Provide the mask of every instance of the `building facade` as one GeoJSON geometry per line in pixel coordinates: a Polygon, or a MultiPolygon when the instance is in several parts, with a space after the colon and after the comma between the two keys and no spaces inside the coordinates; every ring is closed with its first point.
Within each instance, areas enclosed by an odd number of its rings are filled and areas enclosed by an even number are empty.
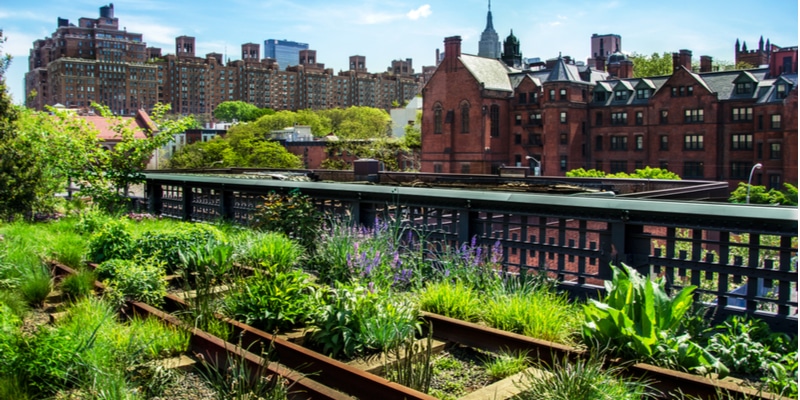
{"type": "Polygon", "coordinates": [[[597,65],[598,59],[607,60],[613,53],[622,52],[622,40],[621,35],[615,34],[593,34],[591,37],[591,56],[587,61],[587,65],[596,69],[603,69],[597,65]]]}
{"type": "MultiPolygon", "coordinates": [[[[52,37],[35,41],[31,53],[29,71],[26,75],[27,106],[41,110],[47,105],[61,104],[68,108],[88,108],[92,102],[104,104],[118,115],[134,115],[140,108],[149,111],[158,102],[171,104],[173,114],[210,116],[220,102],[238,100],[264,108],[283,110],[342,108],[356,105],[390,109],[393,103],[404,103],[418,94],[422,84],[421,76],[413,73],[412,60],[394,61],[388,72],[376,74],[367,72],[365,56],[351,56],[350,70],[335,74],[318,61],[315,50],[307,49],[307,44],[295,44],[292,66],[285,68],[278,57],[260,58],[260,46],[255,43],[242,44],[240,60],[225,62],[221,53],[210,53],[203,56],[196,55],[195,37],[181,36],[176,38],[174,54],[162,55],[161,49],[146,46],[141,34],[119,30],[119,20],[113,16],[113,5],[101,7],[99,19],[81,18],[77,27],[60,18],[59,25],[52,37]]],[[[282,54],[276,48],[266,50],[265,54],[282,54]]],[[[272,41],[273,47],[284,41],[272,41]]]]}
{"type": "Polygon", "coordinates": [[[733,186],[747,179],[753,165],[760,163],[764,166],[755,172],[752,182],[780,189],[784,182],[797,184],[797,50],[786,51],[779,64],[766,68],[711,72],[710,57],[703,58],[704,71],[692,72],[691,51],[683,50],[673,55],[672,75],[649,78],[632,78],[633,64],[621,55],[609,57],[608,72],[574,64],[563,56],[549,62],[547,69],[521,70],[509,67],[499,60],[462,54],[460,36],[445,38],[445,58],[423,90],[422,149],[422,172],[495,174],[503,166],[525,166],[539,169],[542,175],[563,176],[569,170],[580,168],[629,173],[646,166],[666,168],[687,179],[727,180],[733,186]]]}

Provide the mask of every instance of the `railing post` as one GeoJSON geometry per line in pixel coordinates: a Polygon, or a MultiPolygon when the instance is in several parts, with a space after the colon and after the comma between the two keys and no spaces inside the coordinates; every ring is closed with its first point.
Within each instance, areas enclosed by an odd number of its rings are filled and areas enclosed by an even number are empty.
{"type": "Polygon", "coordinates": [[[482,231],[478,212],[472,211],[470,202],[468,199],[466,206],[458,212],[458,239],[459,243],[466,243],[471,241],[472,237],[482,235],[482,231]]]}
{"type": "Polygon", "coordinates": [[[146,184],[146,194],[148,201],[148,213],[156,215],[160,215],[162,210],[162,204],[163,190],[161,185],[154,183],[151,181],[146,184]]]}
{"type": "Polygon", "coordinates": [[[185,221],[191,221],[192,210],[193,196],[192,187],[190,184],[184,183],[182,186],[182,201],[183,199],[182,209],[183,213],[182,218],[185,221]]]}
{"type": "Polygon", "coordinates": [[[218,211],[220,216],[223,220],[228,221],[232,220],[234,215],[233,210],[234,203],[234,199],[233,192],[229,190],[225,190],[224,186],[219,190],[221,191],[220,196],[219,210],[218,211]]]}
{"type": "Polygon", "coordinates": [[[351,213],[354,222],[356,222],[364,227],[373,227],[375,224],[376,213],[374,204],[362,201],[362,194],[358,192],[358,199],[351,204],[351,213]]]}
{"type": "MultiPolygon", "coordinates": [[[[635,269],[644,275],[650,276],[651,272],[649,263],[650,249],[650,240],[645,233],[643,225],[628,224],[628,215],[627,211],[623,211],[620,220],[609,224],[609,234],[605,236],[602,255],[601,262],[611,262],[618,266],[621,262],[635,269]]],[[[605,273],[601,273],[603,279],[611,279],[610,269],[604,270],[605,266],[601,265],[601,271],[606,271],[605,273]]]]}

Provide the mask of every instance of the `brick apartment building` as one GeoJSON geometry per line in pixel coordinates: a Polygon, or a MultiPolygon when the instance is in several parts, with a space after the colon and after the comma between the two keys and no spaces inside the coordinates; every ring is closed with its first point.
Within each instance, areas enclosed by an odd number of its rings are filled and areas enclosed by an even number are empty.
{"type": "Polygon", "coordinates": [[[797,137],[797,47],[783,48],[772,46],[769,52],[769,67],[713,72],[710,57],[702,56],[699,73],[692,71],[690,50],[673,54],[673,71],[670,75],[632,79],[634,64],[618,51],[606,59],[600,52],[596,60],[597,68],[575,64],[565,57],[549,60],[545,68],[523,70],[510,67],[500,60],[462,54],[460,36],[445,38],[444,59],[423,89],[422,150],[422,172],[494,174],[503,165],[540,167],[542,175],[563,176],[569,170],[578,168],[597,169],[608,172],[629,172],[645,166],[666,168],[688,179],[728,180],[732,186],[747,179],[753,165],[760,163],[764,166],[755,172],[753,183],[781,189],[782,182],[797,183],[798,148],[797,137]]]}
{"type": "Polygon", "coordinates": [[[367,73],[365,56],[351,56],[350,70],[335,74],[318,61],[314,50],[301,50],[299,63],[282,71],[274,58],[259,59],[260,45],[252,43],[242,44],[241,60],[225,62],[221,53],[209,53],[203,57],[195,56],[195,37],[185,36],[176,37],[175,53],[162,56],[160,48],[147,48],[141,34],[119,29],[119,20],[115,18],[113,5],[100,7],[100,18],[81,18],[76,26],[59,17],[57,29],[51,37],[35,41],[30,52],[30,64],[26,79],[27,106],[38,110],[48,105],[61,104],[68,108],[86,108],[93,101],[109,106],[112,111],[121,115],[133,115],[140,108],[150,111],[157,102],[172,104],[172,113],[181,114],[209,115],[222,101],[237,100],[277,110],[319,109],[355,106],[370,106],[389,110],[394,102],[402,103],[413,98],[419,92],[422,82],[421,75],[414,75],[410,59],[394,62],[387,72],[379,74],[367,73]]]}

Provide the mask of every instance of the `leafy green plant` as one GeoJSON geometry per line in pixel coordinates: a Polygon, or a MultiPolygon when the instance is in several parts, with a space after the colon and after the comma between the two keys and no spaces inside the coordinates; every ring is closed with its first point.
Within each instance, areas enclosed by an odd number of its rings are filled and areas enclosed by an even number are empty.
{"type": "Polygon", "coordinates": [[[83,297],[89,296],[94,293],[94,286],[96,279],[96,275],[93,271],[87,270],[79,270],[76,274],[72,274],[66,277],[61,281],[59,286],[61,290],[70,300],[74,301],[83,297]]]}
{"type": "Polygon", "coordinates": [[[169,231],[143,231],[135,242],[138,258],[149,258],[154,257],[163,262],[167,269],[167,273],[173,273],[183,265],[179,253],[196,246],[205,246],[211,241],[222,243],[226,242],[224,235],[216,226],[204,224],[181,223],[173,225],[169,231]]]}
{"type": "Polygon", "coordinates": [[[85,262],[84,257],[87,250],[87,242],[84,238],[77,234],[72,232],[63,232],[56,236],[50,247],[50,256],[47,258],[55,260],[65,265],[75,269],[83,267],[85,262]]]}
{"type": "Polygon", "coordinates": [[[270,355],[268,350],[262,349],[261,354],[262,363],[254,374],[248,366],[244,351],[237,351],[232,355],[228,353],[226,361],[214,360],[214,362],[204,361],[200,370],[201,375],[214,391],[217,400],[247,400],[258,399],[281,400],[288,399],[291,387],[281,376],[273,373],[269,370],[270,355]],[[219,368],[218,365],[227,365],[227,368],[219,368]]]}
{"type": "Polygon", "coordinates": [[[641,275],[629,266],[623,264],[620,268],[612,265],[613,276],[611,281],[605,281],[606,294],[600,301],[591,299],[584,307],[583,337],[588,344],[610,345],[623,355],[658,361],[660,353],[668,349],[674,351],[669,359],[679,359],[682,367],[703,374],[715,371],[724,376],[728,373],[727,368],[709,353],[686,336],[675,336],[675,332],[685,314],[692,305],[692,294],[694,287],[685,287],[671,299],[666,292],[663,279],[651,280],[641,275]]]}
{"type": "Polygon", "coordinates": [[[255,216],[252,226],[256,229],[267,231],[280,232],[296,240],[309,250],[315,249],[320,227],[320,214],[311,198],[295,189],[287,195],[283,195],[273,192],[264,197],[264,203],[258,206],[255,212],[255,216]]]}
{"type": "Polygon", "coordinates": [[[73,228],[78,234],[90,235],[103,227],[108,222],[114,218],[110,215],[101,209],[94,207],[81,211],[73,228]]]}
{"type": "Polygon", "coordinates": [[[45,300],[53,288],[53,280],[49,270],[43,265],[39,265],[23,272],[18,289],[28,304],[36,306],[42,306],[45,300]]]}
{"type": "Polygon", "coordinates": [[[516,385],[523,391],[513,399],[522,400],[562,400],[585,399],[604,399],[637,400],[656,397],[654,392],[646,382],[619,378],[623,368],[619,366],[604,368],[603,358],[594,355],[590,357],[572,362],[566,357],[555,360],[552,366],[539,365],[539,369],[546,371],[525,371],[525,378],[516,385]]]}
{"type": "Polygon", "coordinates": [[[89,240],[87,259],[93,262],[100,263],[104,261],[116,258],[125,259],[131,257],[134,242],[132,236],[127,229],[127,223],[122,220],[110,220],[103,225],[99,230],[92,234],[89,240]]]}
{"type": "Polygon", "coordinates": [[[524,370],[528,367],[531,362],[528,351],[501,351],[500,353],[491,357],[488,357],[483,360],[488,375],[494,380],[501,380],[524,370]]]}
{"type": "Polygon", "coordinates": [[[406,335],[383,350],[384,360],[395,360],[391,363],[384,363],[385,376],[390,380],[424,393],[429,393],[433,376],[433,370],[431,361],[432,355],[432,339],[433,331],[429,325],[428,334],[424,343],[416,341],[414,335],[406,335]]]}
{"type": "Polygon", "coordinates": [[[298,270],[266,274],[256,270],[254,274],[237,283],[225,299],[225,309],[231,317],[269,332],[277,330],[287,330],[301,325],[308,321],[315,308],[315,289],[307,274],[298,270]]]}
{"type": "Polygon", "coordinates": [[[425,287],[419,294],[419,303],[422,310],[439,314],[450,317],[472,322],[479,319],[482,306],[481,300],[478,293],[461,281],[457,281],[453,283],[448,282],[428,283],[425,287]]]}
{"type": "Polygon", "coordinates": [[[116,262],[116,266],[123,265],[123,268],[115,268],[113,276],[103,281],[106,286],[105,295],[115,303],[121,305],[126,299],[130,299],[156,306],[163,304],[163,297],[167,294],[166,287],[166,277],[163,265],[154,260],[144,260],[116,262]]]}

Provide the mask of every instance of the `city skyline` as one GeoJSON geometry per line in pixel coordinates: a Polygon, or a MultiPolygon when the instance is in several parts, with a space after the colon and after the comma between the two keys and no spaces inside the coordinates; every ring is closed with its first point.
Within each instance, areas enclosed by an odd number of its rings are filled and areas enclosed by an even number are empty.
{"type": "MultiPolygon", "coordinates": [[[[161,47],[164,54],[174,53],[175,38],[182,35],[194,36],[197,41],[196,55],[202,56],[211,52],[224,53],[229,60],[239,60],[241,44],[252,42],[263,45],[265,39],[283,39],[305,43],[318,54],[318,61],[337,72],[348,68],[348,58],[353,55],[365,56],[367,69],[373,73],[385,72],[393,60],[412,58],[415,72],[421,72],[423,66],[434,65],[436,48],[443,50],[443,37],[458,35],[462,37],[464,53],[477,54],[480,35],[486,24],[487,2],[482,0],[454,1],[401,1],[385,4],[370,0],[351,2],[305,2],[302,6],[285,1],[272,1],[256,4],[249,1],[237,1],[229,8],[210,2],[188,2],[183,0],[167,3],[154,1],[114,2],[115,16],[127,31],[141,33],[148,47],[161,47]]],[[[583,62],[590,56],[590,35],[614,33],[622,36],[623,51],[646,54],[692,50],[694,57],[709,55],[716,61],[733,62],[735,39],[748,43],[748,48],[755,49],[761,36],[780,46],[798,46],[797,2],[782,0],[763,1],[757,8],[745,0],[699,2],[675,1],[663,5],[649,3],[644,7],[631,1],[614,1],[602,3],[583,1],[570,2],[544,1],[532,6],[521,6],[495,0],[492,5],[494,27],[502,41],[512,30],[520,41],[523,57],[553,58],[561,53],[583,62]]],[[[74,24],[82,17],[96,18],[100,7],[110,3],[80,0],[66,4],[50,0],[29,4],[14,0],[0,7],[0,26],[7,40],[1,51],[14,57],[5,79],[16,104],[22,102],[23,78],[28,69],[28,53],[34,40],[50,36],[56,29],[57,18],[65,18],[74,24]]]]}

